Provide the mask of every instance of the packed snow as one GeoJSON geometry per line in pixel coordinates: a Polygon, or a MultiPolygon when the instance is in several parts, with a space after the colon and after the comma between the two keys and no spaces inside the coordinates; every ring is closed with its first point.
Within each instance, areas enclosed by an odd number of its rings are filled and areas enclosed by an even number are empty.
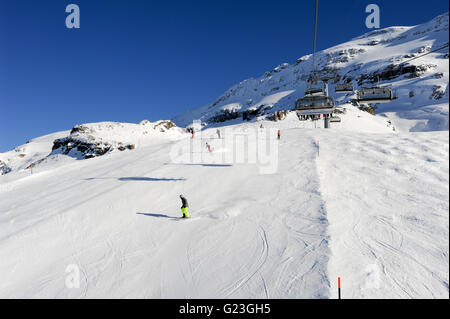
{"type": "MultiPolygon", "coordinates": [[[[335,298],[337,277],[342,278],[343,298],[448,298],[448,175],[448,131],[423,133],[401,133],[388,126],[385,118],[371,115],[355,108],[344,114],[342,122],[326,130],[315,126],[309,121],[300,121],[291,112],[284,121],[276,122],[244,123],[221,127],[222,139],[218,139],[215,128],[198,132],[193,140],[188,133],[179,138],[145,138],[134,151],[113,153],[86,160],[71,160],[62,165],[37,166],[32,174],[27,170],[14,171],[0,177],[0,272],[4,275],[0,285],[0,296],[10,298],[314,298],[335,298]],[[268,143],[268,152],[277,152],[275,172],[261,173],[261,163],[249,160],[252,148],[250,136],[257,134],[256,143],[268,143]],[[80,287],[72,289],[66,287],[72,264],[80,270],[80,287]],[[179,194],[184,194],[189,202],[192,219],[181,220],[179,194]],[[190,150],[200,156],[189,162],[177,160],[190,150]],[[233,148],[238,138],[244,138],[244,148],[233,148]],[[205,150],[206,141],[212,146],[212,153],[205,150]],[[231,161],[224,161],[224,154],[232,154],[231,161]],[[276,139],[277,129],[281,129],[281,140],[276,139]],[[195,150],[194,141],[201,147],[195,150]]],[[[42,152],[51,146],[42,142],[42,152]]]]}

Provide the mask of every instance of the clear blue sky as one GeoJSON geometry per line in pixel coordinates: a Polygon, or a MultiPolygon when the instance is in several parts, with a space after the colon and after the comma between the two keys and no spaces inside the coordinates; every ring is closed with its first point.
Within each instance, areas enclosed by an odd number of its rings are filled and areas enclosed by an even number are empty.
{"type": "MultiPolygon", "coordinates": [[[[275,1],[193,0],[188,1],[96,0],[0,0],[0,152],[8,150],[34,137],[57,131],[69,129],[76,124],[100,121],[138,122],[144,119],[154,120],[170,118],[186,110],[210,103],[231,86],[249,77],[257,77],[283,62],[291,63],[303,55],[312,53],[314,0],[302,1],[279,0],[275,1]],[[81,13],[81,28],[68,30],[65,26],[65,7],[72,2],[80,6],[81,13]]],[[[425,22],[449,10],[446,0],[408,1],[355,1],[351,0],[335,1],[319,0],[318,50],[324,49],[369,31],[365,26],[365,6],[370,3],[377,3],[381,9],[381,27],[396,25],[413,25],[425,22]]]]}

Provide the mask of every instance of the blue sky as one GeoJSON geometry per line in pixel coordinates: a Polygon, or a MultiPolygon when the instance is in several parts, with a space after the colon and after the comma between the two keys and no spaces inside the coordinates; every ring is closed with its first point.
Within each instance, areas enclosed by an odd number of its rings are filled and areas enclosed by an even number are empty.
{"type": "MultiPolygon", "coordinates": [[[[312,51],[314,11],[315,1],[284,0],[270,1],[199,0],[181,1],[105,0],[0,0],[0,152],[8,150],[34,137],[70,128],[76,124],[100,121],[138,122],[145,119],[151,120],[168,119],[186,110],[210,103],[231,86],[249,77],[257,77],[283,62],[291,62],[312,51]],[[65,26],[65,7],[72,2],[79,5],[81,13],[81,28],[68,30],[65,26]]],[[[318,50],[327,48],[369,31],[365,26],[365,6],[370,3],[377,3],[381,9],[381,27],[396,25],[413,25],[423,23],[448,10],[448,2],[443,0],[411,1],[335,1],[319,0],[318,50]]]]}

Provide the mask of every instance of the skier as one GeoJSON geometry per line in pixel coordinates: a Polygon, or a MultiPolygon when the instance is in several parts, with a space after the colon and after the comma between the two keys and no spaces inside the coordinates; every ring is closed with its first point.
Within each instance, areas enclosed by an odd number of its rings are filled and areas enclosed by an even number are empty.
{"type": "Polygon", "coordinates": [[[278,130],[277,135],[278,140],[280,140],[281,136],[280,130],[278,130]]]}
{"type": "Polygon", "coordinates": [[[182,212],[182,218],[188,218],[190,217],[188,211],[188,203],[186,198],[182,195],[180,195],[180,198],[182,202],[181,210],[182,212]]]}
{"type": "Polygon", "coordinates": [[[260,128],[262,129],[263,128],[263,124],[261,122],[260,128]]]}
{"type": "Polygon", "coordinates": [[[218,136],[219,140],[221,138],[220,131],[221,130],[217,129],[216,132],[218,136]]]}
{"type": "Polygon", "coordinates": [[[206,142],[206,147],[210,153],[212,151],[211,146],[210,147],[209,143],[206,142]]]}

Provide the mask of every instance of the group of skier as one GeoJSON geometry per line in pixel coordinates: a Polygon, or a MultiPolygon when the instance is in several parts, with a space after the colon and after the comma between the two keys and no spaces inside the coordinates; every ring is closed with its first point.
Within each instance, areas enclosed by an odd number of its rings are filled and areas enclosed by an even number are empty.
{"type": "MultiPolygon", "coordinates": [[[[180,197],[182,203],[181,210],[182,214],[182,218],[190,218],[189,211],[188,213],[188,208],[189,208],[187,199],[181,194],[180,197]]],[[[192,134],[192,138],[194,138],[194,132],[193,128],[189,128],[188,127],[187,132],[192,134]]],[[[207,141],[206,143],[206,147],[210,153],[212,150],[211,146],[207,141]]],[[[281,138],[281,132],[279,129],[277,132],[277,139],[280,140],[281,138]]],[[[216,133],[219,139],[221,138],[221,134],[219,128],[218,130],[217,128],[216,133]]],[[[260,128],[263,128],[263,125],[261,124],[260,128]]]]}

